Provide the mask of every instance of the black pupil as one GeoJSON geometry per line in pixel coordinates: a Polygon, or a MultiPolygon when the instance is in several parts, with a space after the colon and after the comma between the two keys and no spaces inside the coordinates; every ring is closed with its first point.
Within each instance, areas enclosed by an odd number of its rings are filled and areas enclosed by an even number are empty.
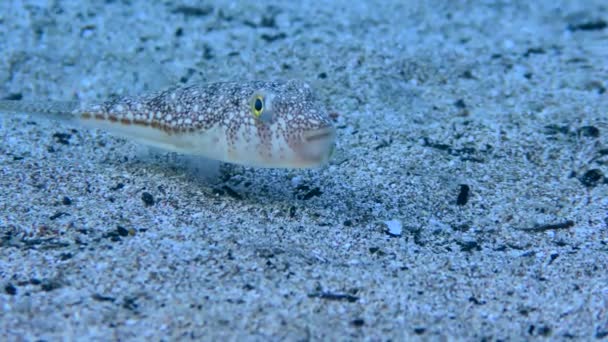
{"type": "Polygon", "coordinates": [[[254,107],[256,111],[261,111],[262,109],[262,103],[261,99],[258,98],[255,100],[254,107]]]}

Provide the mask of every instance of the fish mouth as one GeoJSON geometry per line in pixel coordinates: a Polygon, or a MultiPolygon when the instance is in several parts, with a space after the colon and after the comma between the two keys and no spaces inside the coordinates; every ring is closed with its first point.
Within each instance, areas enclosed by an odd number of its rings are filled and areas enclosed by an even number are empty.
{"type": "Polygon", "coordinates": [[[335,129],[329,126],[325,127],[319,129],[308,131],[303,134],[304,141],[307,143],[321,142],[326,141],[333,141],[335,137],[335,129]]]}
{"type": "Polygon", "coordinates": [[[325,163],[332,155],[334,149],[336,134],[335,129],[331,126],[326,126],[321,128],[309,130],[302,134],[302,142],[297,150],[301,164],[305,167],[313,167],[325,163]]]}

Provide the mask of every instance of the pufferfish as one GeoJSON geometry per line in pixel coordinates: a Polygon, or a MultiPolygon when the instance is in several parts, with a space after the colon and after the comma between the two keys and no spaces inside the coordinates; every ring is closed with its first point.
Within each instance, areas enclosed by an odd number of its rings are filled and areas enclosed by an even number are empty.
{"type": "Polygon", "coordinates": [[[175,86],[159,92],[137,96],[121,96],[96,104],[88,104],[77,102],[52,102],[0,101],[0,112],[30,114],[75,122],[86,127],[101,129],[149,146],[189,155],[196,155],[225,162],[257,167],[278,168],[310,168],[326,163],[334,150],[336,135],[335,129],[326,111],[314,97],[309,85],[299,81],[252,81],[248,82],[228,82],[175,86]]]}

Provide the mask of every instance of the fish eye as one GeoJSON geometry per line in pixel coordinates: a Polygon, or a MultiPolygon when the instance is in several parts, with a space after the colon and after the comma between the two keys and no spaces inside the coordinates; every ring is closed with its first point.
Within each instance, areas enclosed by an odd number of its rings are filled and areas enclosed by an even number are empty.
{"type": "Polygon", "coordinates": [[[252,102],[252,114],[257,118],[259,118],[262,114],[264,110],[264,99],[262,95],[255,95],[252,102]]]}
{"type": "Polygon", "coordinates": [[[273,101],[274,97],[273,94],[262,91],[254,94],[251,99],[250,104],[251,110],[251,114],[257,119],[267,124],[273,122],[273,101]]]}

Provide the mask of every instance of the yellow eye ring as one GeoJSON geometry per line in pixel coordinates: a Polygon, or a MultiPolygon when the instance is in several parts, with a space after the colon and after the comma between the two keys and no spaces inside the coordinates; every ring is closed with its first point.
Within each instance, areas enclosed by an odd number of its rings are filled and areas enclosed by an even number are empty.
{"type": "Polygon", "coordinates": [[[264,110],[264,100],[263,96],[259,95],[255,95],[252,101],[251,107],[252,113],[256,118],[259,118],[262,114],[264,110]]]}

